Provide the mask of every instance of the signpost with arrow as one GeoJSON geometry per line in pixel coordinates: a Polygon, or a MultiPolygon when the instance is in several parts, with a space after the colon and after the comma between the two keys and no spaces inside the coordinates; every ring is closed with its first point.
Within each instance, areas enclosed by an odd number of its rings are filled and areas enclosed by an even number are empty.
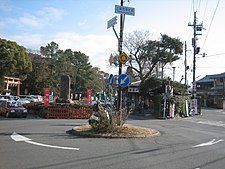
{"type": "MultiPolygon", "coordinates": [[[[128,61],[129,57],[125,54],[122,53],[122,52],[123,34],[125,18],[125,15],[128,15],[135,16],[135,8],[131,7],[129,7],[123,6],[123,4],[124,0],[121,0],[121,4],[119,5],[115,5],[115,13],[120,14],[120,30],[119,37],[117,34],[114,28],[115,23],[116,25],[115,18],[115,17],[112,19],[108,21],[108,29],[111,25],[112,26],[115,34],[118,40],[118,47],[119,55],[121,58],[119,62],[119,77],[122,73],[122,64],[124,64],[128,61]]],[[[122,92],[121,85],[119,85],[118,92],[118,97],[117,108],[118,110],[122,108],[122,92]]],[[[125,83],[126,85],[127,80],[125,79],[121,80],[121,81],[125,80],[125,83]]],[[[124,83],[120,83],[123,85],[124,83]]],[[[130,83],[130,80],[129,81],[130,83]]]]}
{"type": "Polygon", "coordinates": [[[118,84],[122,87],[127,87],[130,83],[130,79],[128,75],[126,74],[121,74],[118,78],[118,84]]]}

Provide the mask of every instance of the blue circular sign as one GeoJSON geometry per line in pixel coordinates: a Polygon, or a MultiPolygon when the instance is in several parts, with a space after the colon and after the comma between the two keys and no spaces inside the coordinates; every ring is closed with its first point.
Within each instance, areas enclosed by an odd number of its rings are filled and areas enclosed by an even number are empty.
{"type": "Polygon", "coordinates": [[[127,87],[130,83],[130,79],[128,75],[126,74],[121,74],[118,78],[118,84],[122,87],[127,87]]]}
{"type": "Polygon", "coordinates": [[[112,85],[114,81],[114,78],[113,74],[110,74],[110,75],[108,80],[110,85],[112,85]]]}

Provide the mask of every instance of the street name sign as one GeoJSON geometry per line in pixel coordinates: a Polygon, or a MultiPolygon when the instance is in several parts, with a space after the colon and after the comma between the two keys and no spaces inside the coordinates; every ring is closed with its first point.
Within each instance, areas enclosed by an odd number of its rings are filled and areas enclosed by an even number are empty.
{"type": "Polygon", "coordinates": [[[131,7],[123,6],[115,5],[115,13],[128,15],[135,16],[135,8],[131,7]]]}
{"type": "Polygon", "coordinates": [[[120,76],[119,74],[118,80],[118,84],[122,87],[127,87],[130,83],[130,79],[128,75],[126,74],[121,74],[120,76]]]}
{"type": "Polygon", "coordinates": [[[114,17],[107,22],[107,29],[114,26],[116,23],[117,25],[117,16],[114,17]]]}

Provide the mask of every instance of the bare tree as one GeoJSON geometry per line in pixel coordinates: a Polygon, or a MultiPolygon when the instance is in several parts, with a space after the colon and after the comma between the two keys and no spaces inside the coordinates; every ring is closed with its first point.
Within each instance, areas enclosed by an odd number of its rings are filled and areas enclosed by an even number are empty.
{"type": "Polygon", "coordinates": [[[127,62],[126,67],[127,65],[130,72],[132,69],[132,75],[133,73],[135,79],[137,80],[141,80],[141,84],[143,84],[146,79],[153,75],[155,69],[158,63],[163,63],[164,67],[167,63],[171,63],[179,59],[179,55],[182,54],[183,50],[183,45],[181,41],[177,38],[172,38],[166,35],[161,35],[161,36],[160,40],[149,40],[149,35],[151,34],[147,31],[134,31],[134,33],[132,34],[128,34],[125,38],[124,45],[129,52],[130,54],[130,60],[127,62]]]}

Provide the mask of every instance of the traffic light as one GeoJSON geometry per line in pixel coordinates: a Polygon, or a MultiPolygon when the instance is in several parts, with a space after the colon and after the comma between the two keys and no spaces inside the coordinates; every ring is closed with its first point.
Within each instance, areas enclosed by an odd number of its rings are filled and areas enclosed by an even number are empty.
{"type": "Polygon", "coordinates": [[[204,58],[206,55],[204,52],[202,56],[204,58]]]}
{"type": "Polygon", "coordinates": [[[200,50],[200,47],[197,47],[196,50],[196,54],[199,54],[200,50]]]}

